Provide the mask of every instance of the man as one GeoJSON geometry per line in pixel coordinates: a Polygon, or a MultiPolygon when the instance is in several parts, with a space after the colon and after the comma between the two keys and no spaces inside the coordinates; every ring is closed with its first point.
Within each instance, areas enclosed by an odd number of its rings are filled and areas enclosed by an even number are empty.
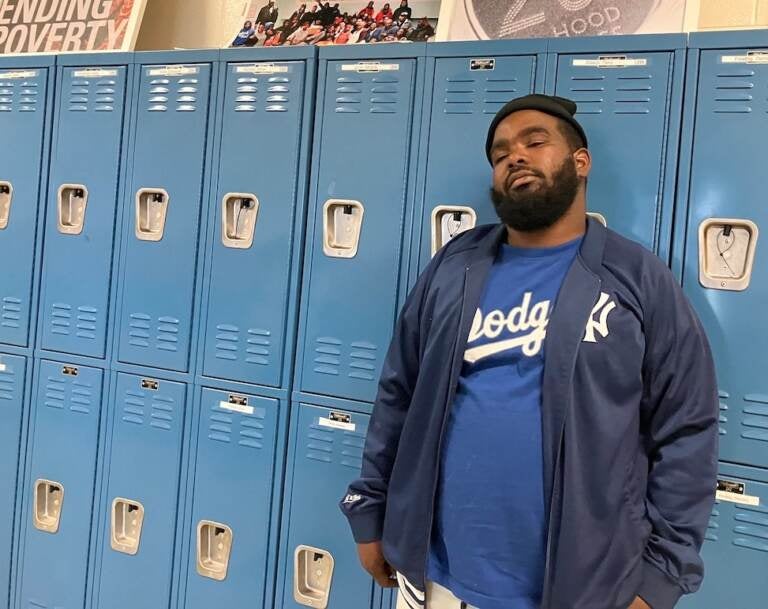
{"type": "Polygon", "coordinates": [[[269,0],[268,4],[262,7],[259,12],[257,16],[256,23],[262,23],[266,24],[268,22],[276,23],[278,15],[278,10],[275,5],[274,0],[269,0]]]}
{"type": "Polygon", "coordinates": [[[350,522],[363,565],[383,587],[400,586],[399,609],[459,609],[672,609],[681,595],[698,589],[703,571],[699,551],[715,496],[718,404],[711,353],[701,325],[670,271],[656,256],[586,216],[586,182],[592,165],[585,132],[575,118],[576,104],[563,98],[532,94],[509,102],[491,122],[485,151],[493,169],[492,200],[502,225],[481,226],[457,236],[438,252],[419,279],[402,310],[384,366],[364,452],[361,478],[353,483],[340,505],[350,522]]]}
{"type": "Polygon", "coordinates": [[[310,29],[310,25],[306,22],[301,25],[301,27],[296,30],[287,37],[287,41],[289,45],[298,45],[304,43],[311,34],[310,29]]]}

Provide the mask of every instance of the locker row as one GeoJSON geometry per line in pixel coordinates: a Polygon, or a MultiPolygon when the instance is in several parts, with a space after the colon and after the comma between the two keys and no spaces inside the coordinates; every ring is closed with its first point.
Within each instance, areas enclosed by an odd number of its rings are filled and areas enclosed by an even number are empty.
{"type": "Polygon", "coordinates": [[[685,601],[692,609],[713,609],[727,603],[757,609],[766,587],[757,575],[768,567],[768,389],[759,365],[764,324],[758,312],[767,292],[765,248],[756,246],[763,217],[758,163],[767,134],[768,35],[763,32],[394,45],[365,48],[303,48],[0,58],[0,264],[0,397],[3,443],[0,537],[0,585],[13,609],[56,607],[297,607],[376,608],[391,601],[359,568],[352,538],[335,504],[357,473],[377,381],[397,311],[419,271],[445,242],[466,228],[496,220],[487,196],[491,177],[483,146],[487,124],[506,100],[531,92],[555,93],[576,100],[595,163],[587,194],[592,214],[669,262],[706,326],[716,359],[720,389],[722,484],[745,500],[717,503],[704,548],[707,571],[703,592],[685,601]]]}

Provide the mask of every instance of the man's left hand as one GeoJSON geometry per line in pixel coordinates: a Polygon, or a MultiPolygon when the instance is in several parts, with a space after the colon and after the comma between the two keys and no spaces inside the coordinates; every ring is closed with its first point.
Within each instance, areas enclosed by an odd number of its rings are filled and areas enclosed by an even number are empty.
{"type": "Polygon", "coordinates": [[[638,595],[628,609],[653,609],[642,599],[638,595]]]}

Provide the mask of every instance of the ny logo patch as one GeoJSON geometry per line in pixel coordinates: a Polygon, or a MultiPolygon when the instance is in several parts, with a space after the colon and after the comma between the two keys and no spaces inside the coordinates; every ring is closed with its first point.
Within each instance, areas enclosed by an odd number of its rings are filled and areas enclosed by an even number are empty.
{"type": "Polygon", "coordinates": [[[597,343],[596,333],[604,338],[609,335],[608,318],[609,314],[616,308],[616,304],[607,293],[601,292],[600,296],[596,304],[593,308],[586,326],[583,342],[597,343]]]}

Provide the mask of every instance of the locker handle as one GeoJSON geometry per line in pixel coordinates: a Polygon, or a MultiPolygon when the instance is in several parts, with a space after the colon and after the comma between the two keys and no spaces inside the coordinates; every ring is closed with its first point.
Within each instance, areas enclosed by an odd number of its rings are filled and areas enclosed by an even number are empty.
{"type": "Polygon", "coordinates": [[[34,512],[33,516],[35,528],[41,531],[53,534],[57,533],[59,528],[61,513],[63,507],[64,491],[63,485],[57,482],[43,479],[38,479],[34,485],[34,512]]]}
{"type": "Polygon", "coordinates": [[[222,242],[225,247],[239,249],[248,249],[252,246],[253,242],[260,204],[259,200],[254,194],[246,193],[227,193],[222,199],[222,242]]]}
{"type": "Polygon", "coordinates": [[[302,545],[297,547],[294,556],[294,599],[299,604],[317,609],[327,609],[334,567],[334,558],[330,553],[324,550],[302,545]]]}
{"type": "Polygon", "coordinates": [[[218,581],[222,581],[226,579],[233,540],[232,530],[228,525],[206,520],[198,522],[197,531],[197,571],[199,575],[218,581]]]}
{"type": "Polygon", "coordinates": [[[433,256],[445,245],[453,238],[459,234],[476,226],[477,218],[475,210],[469,206],[447,205],[439,205],[433,209],[431,217],[431,255],[433,256]]]}
{"type": "Polygon", "coordinates": [[[749,287],[755,259],[756,244],[759,236],[758,226],[751,220],[740,218],[706,218],[699,226],[699,281],[703,288],[731,291],[743,291],[749,287]]]}
{"type": "Polygon", "coordinates": [[[137,192],[135,202],[136,208],[135,233],[138,240],[158,242],[163,238],[169,202],[169,195],[164,189],[150,188],[142,188],[137,192]]]}
{"type": "Polygon", "coordinates": [[[3,230],[7,228],[9,222],[13,191],[13,187],[11,183],[6,181],[0,181],[0,230],[3,230]]]}
{"type": "Polygon", "coordinates": [[[330,199],[324,204],[323,213],[323,228],[324,232],[323,247],[326,256],[338,258],[352,258],[356,256],[358,250],[364,213],[364,207],[361,202],[352,200],[330,199]]]}
{"type": "Polygon", "coordinates": [[[61,234],[79,235],[83,229],[88,198],[88,190],[84,185],[76,184],[62,184],[58,190],[58,229],[61,234]]]}
{"type": "Polygon", "coordinates": [[[139,548],[144,516],[144,508],[142,504],[136,501],[122,498],[115,498],[112,503],[111,524],[111,546],[113,550],[130,555],[136,555],[139,548]]]}

